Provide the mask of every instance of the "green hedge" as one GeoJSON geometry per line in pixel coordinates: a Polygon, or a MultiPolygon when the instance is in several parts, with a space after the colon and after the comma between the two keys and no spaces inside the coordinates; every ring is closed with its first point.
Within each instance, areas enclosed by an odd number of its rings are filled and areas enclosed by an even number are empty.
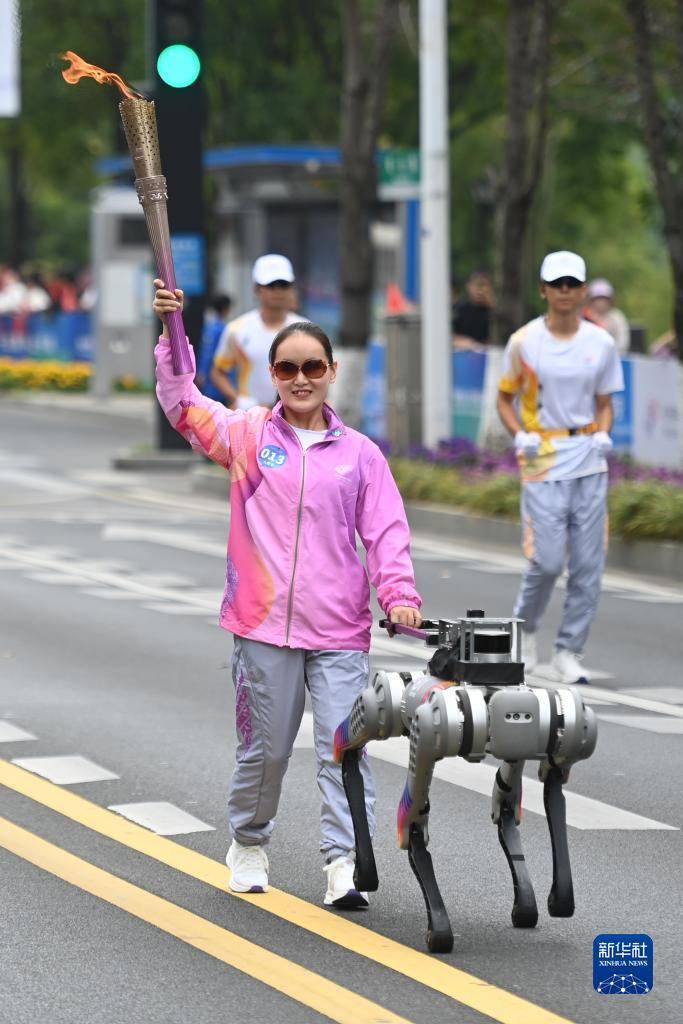
{"type": "MultiPolygon", "coordinates": [[[[504,474],[474,476],[450,467],[439,466],[418,460],[394,457],[390,459],[393,474],[404,499],[451,505],[463,510],[485,515],[519,519],[519,479],[515,476],[504,474]]],[[[610,487],[609,497],[610,531],[614,535],[630,541],[639,539],[683,541],[683,488],[656,481],[641,482],[621,481],[610,487]]]]}

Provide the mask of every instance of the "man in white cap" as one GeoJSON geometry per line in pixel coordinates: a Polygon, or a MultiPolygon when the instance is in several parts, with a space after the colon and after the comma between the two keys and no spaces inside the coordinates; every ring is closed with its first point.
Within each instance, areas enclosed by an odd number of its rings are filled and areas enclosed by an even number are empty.
{"type": "Polygon", "coordinates": [[[580,317],[586,294],[586,267],[583,259],[573,252],[561,251],[548,254],[542,262],[540,290],[547,303],[547,313],[529,322],[511,336],[504,353],[503,376],[499,383],[498,410],[503,423],[514,437],[522,482],[521,512],[524,553],[528,560],[513,613],[523,619],[523,656],[528,672],[537,664],[536,633],[554,587],[567,562],[568,576],[563,616],[555,644],[553,667],[562,683],[590,682],[590,675],[579,661],[597,609],[605,554],[607,525],[607,456],[611,450],[612,394],[624,389],[622,369],[613,340],[604,329],[580,317]]]}
{"type": "Polygon", "coordinates": [[[275,399],[268,363],[268,355],[273,339],[282,328],[305,318],[291,311],[294,300],[294,271],[289,258],[279,254],[266,254],[256,260],[251,273],[259,306],[228,323],[218,343],[210,375],[211,381],[224,397],[228,406],[246,409],[254,405],[271,406],[275,399]],[[227,375],[233,370],[233,382],[227,375]]]}

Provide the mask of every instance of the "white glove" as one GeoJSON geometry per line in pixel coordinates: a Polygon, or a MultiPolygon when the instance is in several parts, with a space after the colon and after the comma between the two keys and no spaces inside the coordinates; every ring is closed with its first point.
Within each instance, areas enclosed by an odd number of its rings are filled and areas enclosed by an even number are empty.
{"type": "Polygon", "coordinates": [[[608,433],[604,431],[598,431],[592,435],[592,447],[599,456],[605,457],[611,453],[613,449],[613,443],[608,433]]]}
{"type": "Polygon", "coordinates": [[[239,395],[236,402],[235,408],[241,410],[245,411],[259,404],[257,399],[249,395],[239,395]]]}
{"type": "Polygon", "coordinates": [[[514,441],[515,450],[518,454],[522,454],[528,459],[533,459],[538,453],[541,442],[541,436],[536,432],[527,432],[520,430],[515,434],[514,441]]]}

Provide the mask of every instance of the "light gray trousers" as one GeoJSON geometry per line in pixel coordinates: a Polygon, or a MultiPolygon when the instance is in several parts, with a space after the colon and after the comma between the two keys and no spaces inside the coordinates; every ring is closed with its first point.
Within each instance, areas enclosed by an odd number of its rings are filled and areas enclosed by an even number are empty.
{"type": "Polygon", "coordinates": [[[525,619],[524,631],[535,632],[549,601],[557,578],[562,572],[567,561],[568,574],[562,622],[555,645],[579,654],[583,649],[598,606],[606,550],[608,473],[602,472],[574,479],[525,483],[522,488],[521,511],[524,553],[529,561],[523,576],[514,611],[515,616],[525,619]]]}
{"type": "MultiPolygon", "coordinates": [[[[304,710],[306,687],[311,698],[318,785],[322,796],[321,823],[321,849],[327,861],[355,850],[354,831],[341,776],[341,766],[333,761],[333,737],[337,726],[348,714],[358,693],[367,686],[369,665],[367,653],[357,651],[318,651],[284,648],[235,636],[232,669],[236,700],[237,758],[229,793],[229,823],[232,837],[244,845],[259,845],[267,842],[273,830],[283,780],[304,710]]],[[[374,784],[367,759],[363,756],[360,763],[365,789],[367,814],[371,835],[374,829],[374,784]]]]}

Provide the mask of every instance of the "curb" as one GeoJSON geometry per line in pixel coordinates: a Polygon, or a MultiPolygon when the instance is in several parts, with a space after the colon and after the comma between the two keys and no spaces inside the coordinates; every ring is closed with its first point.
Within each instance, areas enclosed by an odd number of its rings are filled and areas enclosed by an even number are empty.
{"type": "MultiPolygon", "coordinates": [[[[478,516],[442,506],[429,504],[414,504],[406,501],[405,506],[410,527],[414,530],[453,540],[472,540],[495,546],[513,547],[517,553],[521,548],[520,522],[499,518],[478,516]]],[[[619,538],[610,537],[605,568],[647,576],[663,577],[680,583],[683,579],[683,545],[672,542],[642,541],[627,542],[619,538]]]]}
{"type": "MultiPolygon", "coordinates": [[[[520,552],[520,522],[505,519],[475,515],[440,505],[405,502],[405,506],[409,525],[414,531],[456,541],[470,540],[494,547],[512,548],[516,554],[520,552]]],[[[683,581],[683,545],[672,542],[640,541],[627,542],[617,538],[611,538],[606,561],[607,568],[639,575],[661,577],[679,584],[683,581]]],[[[228,489],[225,470],[205,464],[191,470],[192,487],[194,491],[225,497],[228,489]]]]}

